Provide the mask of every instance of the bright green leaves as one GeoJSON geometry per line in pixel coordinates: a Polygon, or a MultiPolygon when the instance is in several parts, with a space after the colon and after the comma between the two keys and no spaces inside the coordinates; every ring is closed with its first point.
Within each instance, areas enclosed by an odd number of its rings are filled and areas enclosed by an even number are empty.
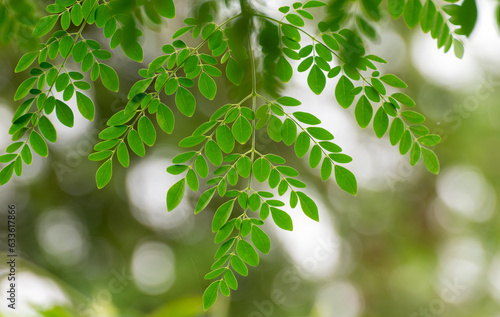
{"type": "Polygon", "coordinates": [[[118,76],[115,70],[109,66],[105,64],[99,64],[99,71],[102,83],[108,89],[115,92],[118,92],[119,88],[119,81],[118,76]]]}
{"type": "Polygon", "coordinates": [[[33,31],[33,36],[38,37],[40,37],[46,34],[52,30],[57,22],[59,17],[58,15],[50,15],[40,19],[40,20],[35,27],[33,31]]]}
{"type": "Polygon", "coordinates": [[[239,240],[237,243],[236,250],[238,255],[243,261],[249,265],[253,266],[257,266],[259,263],[259,257],[252,245],[244,240],[239,240]]]}
{"type": "Polygon", "coordinates": [[[212,283],[208,286],[203,295],[203,304],[204,310],[208,310],[216,301],[218,296],[218,291],[220,283],[220,280],[212,283]]]}
{"type": "Polygon", "coordinates": [[[231,130],[227,125],[223,124],[217,128],[216,135],[217,142],[222,151],[226,153],[231,153],[234,148],[235,143],[233,135],[231,130]]]}
{"type": "Polygon", "coordinates": [[[233,199],[223,204],[216,210],[212,223],[212,232],[215,232],[219,230],[228,220],[230,216],[234,206],[235,200],[233,199]]]}
{"type": "Polygon", "coordinates": [[[144,143],[150,147],[154,145],[156,138],[156,132],[154,127],[151,121],[148,117],[144,116],[143,116],[139,119],[138,126],[138,131],[139,135],[144,143]]]}
{"type": "Polygon", "coordinates": [[[352,103],[354,100],[354,95],[351,94],[351,92],[354,88],[354,86],[352,82],[347,77],[343,75],[339,80],[336,86],[335,90],[335,94],[337,101],[341,107],[345,108],[345,109],[349,108],[352,103]]]}
{"type": "Polygon", "coordinates": [[[208,159],[213,165],[218,166],[222,164],[223,157],[220,149],[216,142],[212,140],[210,140],[206,143],[205,150],[205,154],[208,159]]]}
{"type": "Polygon", "coordinates": [[[314,65],[309,73],[307,80],[307,82],[310,88],[315,94],[319,95],[324,90],[326,83],[326,78],[322,70],[316,65],[314,65]]]}
{"type": "Polygon", "coordinates": [[[194,97],[191,92],[187,89],[183,87],[179,87],[177,90],[175,98],[175,102],[177,107],[181,113],[189,117],[191,117],[194,113],[196,106],[196,101],[194,97]]]}
{"type": "Polygon", "coordinates": [[[245,117],[241,116],[239,116],[233,124],[232,127],[232,132],[235,139],[241,144],[245,144],[250,138],[252,134],[252,127],[250,123],[245,117]]]}
{"type": "Polygon", "coordinates": [[[422,148],[422,156],[424,164],[428,170],[432,173],[437,174],[439,173],[440,167],[438,159],[435,153],[431,150],[426,148],[422,148]]]}
{"type": "Polygon", "coordinates": [[[295,142],[295,146],[294,147],[296,155],[300,158],[304,157],[307,152],[308,152],[310,145],[310,140],[309,135],[305,132],[301,132],[298,136],[295,142]]]}
{"type": "Polygon", "coordinates": [[[198,84],[200,92],[209,100],[213,100],[216,94],[217,88],[215,81],[205,72],[202,72],[199,78],[198,84]]]}
{"type": "Polygon", "coordinates": [[[167,106],[162,103],[160,103],[157,110],[156,115],[156,119],[158,124],[163,131],[169,134],[173,132],[175,122],[175,118],[172,111],[167,106]]]}
{"type": "Polygon", "coordinates": [[[305,215],[312,219],[316,221],[319,221],[318,207],[314,201],[304,193],[299,191],[298,190],[297,195],[299,199],[301,207],[305,215]]]}
{"type": "Polygon", "coordinates": [[[370,122],[372,118],[373,114],[373,109],[370,102],[367,97],[363,95],[358,101],[355,108],[355,116],[359,126],[362,128],[366,128],[370,122]]]}
{"type": "Polygon", "coordinates": [[[278,227],[284,230],[291,231],[293,231],[293,225],[291,217],[285,212],[284,211],[277,208],[272,207],[270,209],[272,217],[273,220],[278,227]]]}
{"type": "Polygon", "coordinates": [[[32,131],[30,134],[29,138],[29,142],[34,152],[43,157],[47,157],[48,155],[48,148],[46,143],[40,135],[36,131],[32,131]]]}
{"type": "Polygon", "coordinates": [[[168,211],[172,211],[174,209],[179,205],[183,198],[185,193],[185,185],[186,183],[184,178],[182,179],[171,186],[167,193],[166,199],[167,209],[168,211]]]}
{"type": "Polygon", "coordinates": [[[253,164],[253,174],[257,181],[261,182],[261,183],[266,181],[269,177],[271,172],[271,165],[267,159],[263,157],[256,159],[254,163],[253,164]]]}
{"type": "Polygon", "coordinates": [[[16,73],[21,72],[25,70],[31,66],[31,65],[39,55],[39,52],[31,52],[23,55],[19,61],[15,69],[15,71],[16,73]]]}
{"type": "Polygon", "coordinates": [[[380,80],[381,80],[387,84],[394,87],[399,88],[406,88],[407,86],[407,84],[405,83],[395,75],[391,74],[387,74],[382,76],[381,75],[380,80]]]}
{"type": "Polygon", "coordinates": [[[373,126],[375,133],[378,138],[381,138],[386,132],[389,126],[389,119],[383,107],[380,107],[377,111],[374,117],[373,126]]]}
{"type": "Polygon", "coordinates": [[[198,200],[197,204],[195,208],[195,214],[199,213],[200,212],[205,208],[206,208],[212,199],[215,193],[216,189],[216,187],[214,187],[209,189],[202,194],[198,200]]]}
{"type": "Polygon", "coordinates": [[[59,100],[56,100],[56,115],[60,122],[64,125],[71,128],[74,124],[74,117],[73,113],[71,109],[68,105],[63,102],[59,100]]]}
{"type": "Polygon", "coordinates": [[[76,92],[77,100],[77,104],[79,111],[82,115],[82,116],[88,120],[93,121],[94,119],[95,111],[95,107],[93,101],[88,97],[82,93],[80,92],[76,92]]]}
{"type": "Polygon", "coordinates": [[[400,17],[403,12],[405,5],[405,0],[389,0],[388,3],[388,8],[391,15],[394,19],[396,19],[400,17]]]}
{"type": "Polygon", "coordinates": [[[420,13],[422,6],[420,0],[408,0],[405,5],[404,8],[404,14],[403,12],[404,19],[407,25],[411,28],[415,27],[418,23],[419,21],[420,13]]]}
{"type": "Polygon", "coordinates": [[[270,250],[271,246],[271,242],[269,238],[265,232],[257,226],[252,226],[251,233],[251,238],[252,242],[258,250],[266,254],[268,254],[270,250]]]}
{"type": "Polygon", "coordinates": [[[19,100],[23,98],[28,94],[30,90],[33,86],[37,80],[37,78],[35,77],[31,77],[22,82],[18,88],[15,94],[14,99],[15,101],[19,100]]]}
{"type": "Polygon", "coordinates": [[[108,160],[100,166],[96,173],[96,184],[99,189],[100,189],[107,185],[111,179],[112,175],[112,160],[108,160]]]}
{"type": "Polygon", "coordinates": [[[357,195],[357,183],[354,175],[347,169],[341,166],[337,165],[335,165],[335,178],[337,183],[340,188],[349,193],[353,195],[357,195]]]}
{"type": "Polygon", "coordinates": [[[49,119],[45,116],[41,116],[43,117],[40,117],[38,125],[41,133],[48,141],[53,143],[56,142],[57,138],[57,133],[53,125],[49,119]]]}
{"type": "Polygon", "coordinates": [[[281,56],[278,60],[277,64],[276,65],[276,74],[280,79],[281,80],[286,83],[292,78],[293,74],[293,69],[291,65],[286,59],[285,57],[281,56]]]}

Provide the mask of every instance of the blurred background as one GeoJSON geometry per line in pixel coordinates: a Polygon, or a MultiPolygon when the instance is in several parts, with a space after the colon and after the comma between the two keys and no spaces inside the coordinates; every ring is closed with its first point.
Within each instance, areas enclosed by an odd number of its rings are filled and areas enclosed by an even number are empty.
{"type": "MultiPolygon", "coordinates": [[[[304,102],[302,107],[322,118],[322,125],[335,135],[336,141],[354,160],[349,166],[358,178],[358,197],[352,197],[340,190],[333,180],[321,181],[318,170],[308,168],[307,161],[297,159],[292,148],[272,142],[262,130],[258,132],[257,149],[277,151],[299,170],[320,210],[320,223],[313,222],[298,209],[288,209],[294,221],[294,232],[283,232],[270,221],[263,226],[273,242],[270,254],[261,257],[261,265],[251,269],[248,278],[238,278],[239,288],[228,298],[221,296],[211,312],[202,312],[201,295],[209,282],[202,278],[209,270],[216,249],[209,223],[214,210],[210,208],[195,216],[193,212],[198,196],[190,192],[179,207],[168,214],[165,204],[166,190],[180,178],[164,172],[178,152],[177,142],[191,133],[196,125],[206,121],[214,110],[228,102],[234,93],[224,80],[218,80],[219,91],[215,100],[210,102],[198,95],[197,115],[189,119],[176,112],[176,127],[173,135],[160,134],[157,143],[144,158],[134,158],[128,170],[115,165],[112,182],[102,190],[96,190],[94,175],[99,164],[87,159],[98,139],[97,135],[111,115],[126,106],[128,89],[139,77],[136,71],[161,54],[161,46],[171,42],[172,33],[180,27],[184,17],[192,15],[197,1],[176,1],[178,17],[159,26],[151,24],[143,28],[144,64],[132,62],[117,49],[110,63],[119,73],[121,91],[114,95],[96,81],[90,93],[97,106],[96,121],[88,122],[75,111],[75,127],[70,129],[58,124],[58,142],[52,145],[47,160],[35,155],[33,165],[0,189],[1,251],[6,254],[7,205],[15,204],[17,212],[18,266],[18,308],[14,311],[8,308],[5,300],[8,285],[6,260],[0,263],[0,316],[196,317],[288,317],[455,316],[500,317],[500,217],[497,201],[500,190],[500,38],[494,14],[496,3],[491,0],[478,0],[478,22],[470,38],[464,40],[465,54],[463,60],[437,49],[436,41],[419,29],[409,30],[400,19],[395,21],[387,13],[383,2],[385,16],[375,26],[379,36],[366,42],[369,51],[389,61],[380,71],[396,74],[408,83],[407,93],[417,101],[417,110],[426,115],[429,128],[444,139],[435,149],[441,161],[441,173],[437,176],[428,173],[420,162],[415,168],[385,138],[377,140],[370,125],[365,131],[357,127],[352,108],[345,111],[335,103],[334,92],[336,79],[329,81],[323,95],[315,96],[306,86],[306,74],[296,72],[290,84],[275,88],[304,102]]],[[[25,8],[1,16],[0,79],[0,150],[10,145],[8,131],[13,113],[20,102],[13,102],[14,92],[28,74],[13,74],[20,55],[30,49],[29,27],[46,3],[39,1],[18,0],[25,8]]],[[[286,1],[256,1],[253,5],[273,16],[286,1]]],[[[108,45],[100,30],[89,28],[85,35],[108,45]]],[[[165,97],[164,102],[173,105],[173,100],[165,97]]],[[[68,102],[76,110],[76,100],[68,102]]]]}

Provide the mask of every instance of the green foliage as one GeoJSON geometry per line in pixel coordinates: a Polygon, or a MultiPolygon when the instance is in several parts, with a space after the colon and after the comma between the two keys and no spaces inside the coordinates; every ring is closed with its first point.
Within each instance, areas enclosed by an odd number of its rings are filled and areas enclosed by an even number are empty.
{"type": "MultiPolygon", "coordinates": [[[[355,9],[353,26],[345,26],[345,16],[326,16],[324,21],[315,21],[318,11],[310,9],[326,6],[322,1],[308,1],[279,8],[284,18],[278,20],[244,6],[241,12],[220,23],[209,13],[184,20],[186,25],[173,33],[173,41],[162,46],[162,53],[139,71],[140,78],[129,89],[126,104],[108,120],[89,159],[103,162],[96,172],[96,186],[101,189],[111,181],[114,161],[126,168],[132,163],[133,155],[146,156],[146,146],[155,146],[160,130],[171,135],[175,126],[175,107],[185,117],[198,116],[197,105],[202,97],[211,101],[217,98],[223,72],[228,85],[239,86],[246,96],[230,93],[230,103],[218,108],[207,121],[193,129],[193,133],[178,142],[183,152],[174,157],[166,172],[182,177],[172,185],[166,194],[167,211],[171,211],[181,204],[187,189],[200,194],[193,213],[213,210],[212,230],[215,244],[220,244],[207,279],[217,279],[208,286],[203,295],[203,308],[208,309],[216,302],[219,292],[225,296],[239,287],[234,272],[242,276],[248,276],[247,265],[258,266],[260,253],[270,253],[271,239],[262,228],[265,221],[284,230],[293,231],[292,219],[284,207],[299,208],[312,220],[320,221],[319,209],[297,170],[276,153],[259,152],[256,145],[259,129],[273,142],[286,144],[300,158],[305,159],[323,181],[333,178],[339,188],[351,195],[359,193],[356,178],[346,165],[354,159],[333,141],[334,136],[314,113],[302,109],[294,111],[302,102],[275,89],[290,81],[294,74],[293,64],[298,64],[297,72],[307,73],[307,85],[315,95],[321,94],[330,80],[336,101],[344,110],[355,104],[353,111],[356,122],[363,129],[372,124],[376,137],[381,138],[387,134],[391,145],[397,146],[402,155],[408,154],[411,166],[420,162],[432,173],[439,173],[439,161],[431,148],[439,143],[441,138],[422,125],[426,117],[408,108],[417,105],[413,99],[399,90],[407,87],[406,83],[394,74],[380,74],[377,64],[387,62],[379,56],[365,54],[364,38],[375,39],[378,34],[372,24],[381,20],[383,11],[379,1],[360,1],[364,13],[355,9]],[[303,27],[312,21],[317,22],[318,35],[312,35],[303,27]],[[191,47],[181,39],[189,34],[198,45],[191,47]]],[[[93,25],[102,31],[112,50],[120,46],[124,54],[133,61],[142,62],[144,55],[137,24],[148,22],[159,26],[164,18],[172,19],[176,16],[173,0],[137,1],[127,7],[133,14],[124,14],[124,0],[57,1],[46,8],[49,14],[32,26],[32,35],[37,38],[49,37],[39,48],[22,55],[14,72],[30,71],[15,93],[14,100],[26,99],[17,109],[9,131],[14,142],[0,158],[6,165],[0,172],[0,184],[6,184],[13,174],[21,175],[23,163],[31,165],[32,151],[45,158],[50,153],[46,141],[57,142],[57,132],[47,116],[53,112],[64,126],[73,127],[74,111],[66,104],[75,94],[79,113],[88,120],[94,120],[96,111],[94,102],[84,91],[91,88],[89,81],[101,81],[103,86],[113,93],[122,90],[112,53],[99,42],[85,37],[84,29],[93,25]],[[67,65],[71,59],[82,71],[68,71],[67,65]],[[57,98],[53,91],[62,92],[63,98],[57,98]]],[[[464,55],[459,35],[469,36],[475,24],[477,12],[474,0],[465,0],[461,5],[451,4],[441,8],[429,0],[423,4],[418,0],[388,0],[388,12],[394,18],[402,17],[411,29],[420,23],[423,32],[429,32],[447,52],[453,44],[457,57],[464,55]],[[448,23],[462,27],[454,32],[449,29],[448,23]]]]}

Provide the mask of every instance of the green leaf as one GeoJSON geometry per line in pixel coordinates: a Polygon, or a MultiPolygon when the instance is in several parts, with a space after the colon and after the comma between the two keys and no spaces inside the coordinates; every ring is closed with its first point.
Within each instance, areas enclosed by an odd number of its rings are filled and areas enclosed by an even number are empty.
{"type": "Polygon", "coordinates": [[[57,133],[53,125],[49,119],[45,116],[41,116],[43,117],[40,117],[38,125],[41,133],[47,140],[53,143],[56,142],[57,138],[57,133]]]}
{"type": "Polygon", "coordinates": [[[223,268],[219,268],[212,271],[210,272],[205,275],[204,279],[208,279],[209,280],[217,277],[223,273],[227,269],[223,268]]]}
{"type": "Polygon", "coordinates": [[[139,156],[143,157],[145,154],[145,148],[143,142],[137,132],[138,131],[131,129],[127,136],[127,139],[130,149],[139,156]]]}
{"type": "Polygon", "coordinates": [[[440,167],[438,159],[436,155],[433,151],[426,148],[422,148],[422,156],[424,164],[428,170],[432,173],[437,174],[439,173],[440,167]]]}
{"type": "Polygon", "coordinates": [[[390,142],[393,146],[397,144],[400,140],[404,132],[404,125],[403,121],[399,118],[395,118],[392,123],[389,132],[390,142]]]}
{"type": "Polygon", "coordinates": [[[5,155],[0,155],[0,163],[6,163],[11,161],[17,158],[18,155],[16,154],[3,154],[5,155]]]}
{"type": "Polygon", "coordinates": [[[215,193],[216,189],[216,187],[212,187],[204,192],[200,197],[195,208],[195,214],[199,213],[200,212],[205,208],[206,208],[212,199],[215,193]]]}
{"type": "Polygon", "coordinates": [[[219,146],[223,152],[227,153],[231,153],[234,148],[235,143],[233,135],[231,130],[227,125],[223,124],[217,128],[216,133],[216,139],[219,146]]]}
{"type": "Polygon", "coordinates": [[[246,156],[241,158],[236,162],[236,167],[238,172],[242,177],[246,178],[250,176],[252,168],[252,161],[246,156]]]}
{"type": "Polygon", "coordinates": [[[164,17],[170,19],[174,19],[176,15],[175,6],[173,0],[154,0],[155,4],[155,8],[158,13],[159,14],[164,17]]]}
{"type": "Polygon", "coordinates": [[[410,153],[410,165],[413,166],[417,164],[420,159],[421,155],[421,149],[420,145],[416,142],[414,142],[410,153]]]}
{"type": "Polygon", "coordinates": [[[204,72],[202,72],[199,78],[198,85],[200,91],[207,99],[212,100],[213,100],[216,94],[217,88],[215,81],[208,74],[204,72]]]}
{"type": "Polygon", "coordinates": [[[309,0],[311,1],[306,2],[303,6],[304,9],[309,8],[319,7],[326,6],[326,3],[319,1],[313,0],[309,0]]]}
{"type": "Polygon", "coordinates": [[[108,150],[105,151],[97,152],[90,154],[88,158],[92,161],[100,161],[106,159],[113,154],[112,153],[112,152],[108,150]]]}
{"type": "Polygon", "coordinates": [[[281,130],[281,136],[284,143],[288,146],[289,146],[294,143],[297,137],[297,128],[295,123],[290,119],[288,118],[287,117],[283,123],[281,130]]]}
{"type": "Polygon", "coordinates": [[[218,166],[222,164],[223,158],[222,153],[219,147],[215,141],[211,140],[210,140],[206,143],[205,148],[205,152],[206,156],[213,165],[218,166]]]}
{"type": "Polygon", "coordinates": [[[268,254],[271,249],[271,241],[265,232],[257,226],[252,226],[252,232],[251,239],[252,237],[252,242],[259,251],[263,253],[268,254]]]}
{"type": "Polygon", "coordinates": [[[310,145],[310,139],[309,135],[305,132],[301,132],[297,138],[294,148],[297,157],[302,158],[308,152],[310,145]]]}
{"type": "Polygon", "coordinates": [[[304,193],[299,191],[297,191],[297,193],[300,203],[302,209],[305,215],[312,219],[316,221],[319,221],[319,217],[318,208],[314,201],[304,193]]]}
{"type": "Polygon", "coordinates": [[[19,61],[15,69],[15,72],[18,73],[23,71],[30,67],[37,57],[38,57],[39,53],[40,52],[36,51],[34,52],[30,52],[23,55],[19,61]]]}
{"type": "Polygon", "coordinates": [[[421,12],[420,18],[420,22],[422,30],[425,34],[431,30],[436,14],[436,8],[432,0],[427,0],[424,5],[421,12]]]}
{"type": "Polygon", "coordinates": [[[389,126],[389,121],[388,116],[385,111],[383,107],[379,107],[375,115],[373,123],[373,127],[376,135],[379,138],[383,137],[383,136],[386,132],[389,126]]]}
{"type": "Polygon", "coordinates": [[[408,0],[405,5],[404,10],[404,19],[407,25],[411,28],[415,27],[418,23],[419,21],[420,13],[422,6],[420,0],[408,0]]]}
{"type": "Polygon", "coordinates": [[[344,74],[339,80],[336,86],[335,90],[335,94],[337,101],[341,107],[345,108],[345,109],[349,108],[352,103],[354,100],[354,95],[351,94],[352,89],[354,89],[354,86],[350,80],[344,74]]]}
{"type": "Polygon", "coordinates": [[[243,276],[247,276],[248,274],[248,269],[245,264],[239,257],[235,255],[231,259],[231,265],[236,272],[243,276]]]}
{"type": "Polygon", "coordinates": [[[158,109],[156,113],[156,117],[158,124],[162,130],[169,134],[173,132],[175,122],[175,118],[172,111],[167,106],[162,103],[160,103],[158,107],[158,109]]]}
{"type": "Polygon", "coordinates": [[[219,207],[216,211],[213,218],[212,225],[212,232],[215,232],[219,230],[228,220],[232,212],[234,206],[235,200],[233,199],[231,200],[226,202],[219,207]]]}
{"type": "Polygon", "coordinates": [[[269,162],[265,158],[261,157],[261,158],[256,159],[253,164],[253,169],[252,167],[253,174],[257,181],[261,182],[261,183],[266,181],[269,177],[271,170],[271,166],[269,162]]]}
{"type": "Polygon", "coordinates": [[[58,15],[50,15],[40,19],[33,31],[33,36],[38,37],[40,37],[50,32],[57,22],[59,17],[58,15]]]}
{"type": "Polygon", "coordinates": [[[425,121],[425,117],[419,113],[418,113],[414,111],[404,111],[400,113],[404,118],[413,123],[420,123],[425,121]]]}
{"type": "Polygon", "coordinates": [[[292,78],[293,74],[293,69],[289,62],[287,61],[285,57],[281,56],[280,57],[276,65],[276,74],[280,80],[286,83],[292,78]]]}
{"type": "Polygon", "coordinates": [[[127,126],[112,126],[114,127],[109,127],[105,129],[99,133],[99,138],[103,139],[104,140],[111,140],[119,137],[125,133],[127,129],[127,126]]]}
{"type": "Polygon", "coordinates": [[[335,165],[335,178],[337,183],[339,187],[348,193],[353,195],[357,195],[357,184],[356,179],[352,172],[345,168],[341,166],[337,165],[335,165]]]}
{"type": "Polygon", "coordinates": [[[297,106],[301,105],[301,102],[298,100],[294,98],[286,96],[281,96],[283,97],[280,97],[275,101],[285,106],[297,106]]]}
{"type": "Polygon", "coordinates": [[[419,143],[425,146],[433,146],[437,144],[441,141],[441,137],[438,135],[433,134],[429,134],[418,138],[419,143]]]}
{"type": "Polygon", "coordinates": [[[389,0],[388,3],[388,8],[391,15],[394,19],[396,19],[400,17],[404,10],[405,2],[405,0],[389,0]]]}
{"type": "Polygon", "coordinates": [[[268,134],[271,139],[276,142],[280,142],[281,140],[281,132],[283,123],[280,119],[273,115],[269,118],[267,129],[268,134]]]}
{"type": "Polygon", "coordinates": [[[188,173],[186,175],[186,181],[190,189],[195,192],[197,191],[199,187],[199,183],[198,178],[196,174],[193,169],[189,169],[188,173]]]}
{"type": "Polygon", "coordinates": [[[109,66],[105,64],[99,64],[99,70],[101,78],[101,80],[104,86],[108,89],[115,92],[118,92],[119,88],[119,81],[118,76],[115,70],[109,66]]]}
{"type": "Polygon", "coordinates": [[[202,155],[200,155],[196,157],[195,162],[195,167],[197,172],[200,177],[205,178],[207,177],[209,172],[208,167],[208,165],[205,159],[202,155]]]}
{"type": "Polygon", "coordinates": [[[237,243],[236,247],[236,251],[239,257],[245,262],[249,265],[253,266],[257,266],[259,263],[259,257],[252,245],[244,240],[239,240],[237,243]]]}
{"type": "Polygon", "coordinates": [[[112,162],[111,160],[107,160],[107,161],[103,163],[97,171],[96,174],[96,182],[98,189],[100,189],[107,185],[111,179],[112,175],[112,162]]]}
{"type": "Polygon", "coordinates": [[[235,139],[241,144],[245,144],[250,138],[252,134],[252,127],[250,123],[247,119],[242,116],[239,116],[233,124],[232,128],[232,132],[235,139]]]}
{"type": "Polygon", "coordinates": [[[453,39],[453,41],[454,53],[457,58],[462,59],[464,54],[464,48],[462,42],[456,39],[453,39]]]}
{"type": "Polygon", "coordinates": [[[0,172],[0,185],[4,185],[5,184],[11,179],[14,169],[15,165],[14,167],[15,162],[13,162],[3,168],[0,172]]]}
{"type": "Polygon", "coordinates": [[[15,101],[19,100],[23,98],[28,94],[30,90],[33,86],[37,79],[36,77],[31,77],[22,82],[18,88],[15,94],[14,99],[15,101]]]}
{"type": "Polygon", "coordinates": [[[118,147],[117,150],[117,156],[118,160],[122,166],[126,168],[129,166],[130,160],[128,151],[127,147],[124,142],[121,142],[118,147]]]}
{"type": "Polygon", "coordinates": [[[59,100],[56,100],[56,115],[60,122],[64,125],[71,128],[74,124],[74,117],[73,113],[71,109],[68,105],[63,102],[59,100]]]}
{"type": "Polygon", "coordinates": [[[373,114],[373,109],[369,100],[363,95],[358,101],[355,108],[355,116],[359,126],[362,128],[366,128],[370,122],[372,118],[373,114]]]}
{"type": "Polygon", "coordinates": [[[234,84],[238,86],[242,83],[244,76],[244,70],[241,66],[235,59],[231,58],[229,58],[226,68],[226,75],[229,80],[234,84]]]}
{"type": "Polygon", "coordinates": [[[184,178],[179,181],[170,187],[170,188],[167,193],[166,199],[167,209],[169,212],[176,208],[179,205],[182,200],[184,196],[185,190],[185,178],[184,178]]]}
{"type": "Polygon", "coordinates": [[[395,75],[391,74],[387,74],[382,76],[381,75],[380,80],[381,80],[387,84],[394,87],[399,88],[406,88],[407,86],[407,84],[405,83],[395,75]]]}
{"type": "Polygon", "coordinates": [[[191,92],[187,89],[183,87],[179,87],[177,90],[175,98],[176,105],[180,112],[185,115],[189,117],[190,117],[194,114],[196,106],[196,101],[194,97],[191,92]]]}
{"type": "Polygon", "coordinates": [[[273,207],[270,209],[273,220],[277,226],[284,230],[293,231],[293,223],[291,217],[285,212],[284,211],[273,207]]]}
{"type": "Polygon", "coordinates": [[[311,125],[316,125],[321,123],[321,120],[319,119],[315,116],[309,113],[305,112],[294,112],[293,115],[297,120],[303,123],[311,125]]]}
{"type": "Polygon", "coordinates": [[[415,106],[415,101],[414,101],[408,96],[402,93],[396,93],[391,96],[392,97],[403,104],[410,107],[415,106]]]}
{"type": "Polygon", "coordinates": [[[310,88],[315,94],[319,95],[324,89],[326,85],[326,78],[324,72],[316,65],[314,65],[309,73],[307,80],[307,82],[310,88]]]}
{"type": "MultiPolygon", "coordinates": [[[[136,42],[128,43],[127,45],[123,45],[122,41],[122,46],[123,50],[127,56],[130,59],[139,63],[143,63],[142,62],[144,58],[144,53],[140,44],[136,42]]],[[[114,34],[116,35],[118,32],[114,34]]]]}
{"type": "Polygon", "coordinates": [[[92,121],[94,120],[95,112],[95,107],[93,101],[87,96],[80,92],[76,92],[77,102],[77,104],[79,111],[82,115],[82,116],[88,120],[92,121]]]}
{"type": "Polygon", "coordinates": [[[216,302],[218,295],[218,290],[220,282],[220,280],[212,283],[208,286],[203,295],[203,307],[205,311],[209,309],[216,302]]]}
{"type": "Polygon", "coordinates": [[[399,146],[399,150],[401,155],[403,155],[407,153],[410,149],[412,145],[412,139],[411,134],[409,130],[405,130],[405,131],[402,136],[399,146]]]}
{"type": "Polygon", "coordinates": [[[309,158],[309,164],[311,168],[316,168],[319,164],[321,161],[322,157],[322,153],[321,149],[318,145],[314,145],[311,150],[309,158]]]}
{"type": "Polygon", "coordinates": [[[235,290],[238,288],[238,284],[233,272],[230,270],[226,270],[225,274],[224,275],[224,279],[228,285],[231,289],[235,290]]]}
{"type": "Polygon", "coordinates": [[[138,131],[139,135],[144,143],[150,147],[154,145],[156,138],[156,132],[154,127],[151,121],[148,117],[144,116],[143,116],[139,119],[138,126],[138,131]]]}
{"type": "Polygon", "coordinates": [[[286,20],[291,23],[291,24],[299,27],[303,27],[305,25],[304,20],[299,16],[295,14],[291,13],[285,16],[286,20]]]}
{"type": "Polygon", "coordinates": [[[323,128],[319,127],[309,127],[305,130],[307,130],[311,136],[319,140],[330,140],[334,139],[334,137],[330,132],[323,128]]]}

